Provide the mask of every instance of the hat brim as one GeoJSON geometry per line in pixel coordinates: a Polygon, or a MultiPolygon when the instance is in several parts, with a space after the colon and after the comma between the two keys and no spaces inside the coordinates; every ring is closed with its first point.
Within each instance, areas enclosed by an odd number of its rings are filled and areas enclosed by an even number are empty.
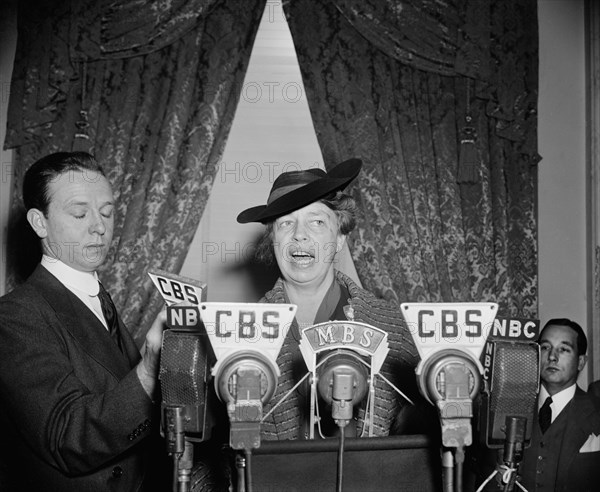
{"type": "Polygon", "coordinates": [[[363,162],[359,159],[349,159],[337,165],[327,172],[327,176],[298,188],[275,200],[271,204],[252,207],[241,212],[237,218],[237,223],[246,223],[255,222],[266,223],[299,209],[324,197],[335,191],[342,190],[359,174],[363,162]]]}

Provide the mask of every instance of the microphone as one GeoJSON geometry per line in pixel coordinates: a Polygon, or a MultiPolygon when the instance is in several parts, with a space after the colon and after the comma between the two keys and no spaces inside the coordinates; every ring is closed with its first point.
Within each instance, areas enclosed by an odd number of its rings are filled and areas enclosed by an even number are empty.
{"type": "Polygon", "coordinates": [[[260,446],[260,425],[263,418],[263,405],[271,399],[276,388],[279,371],[276,360],[288,330],[293,320],[297,307],[291,304],[247,303],[203,302],[199,307],[208,338],[216,356],[216,362],[211,371],[214,378],[214,386],[219,399],[226,405],[230,423],[230,445],[232,449],[249,451],[260,446]]]}
{"type": "Polygon", "coordinates": [[[197,308],[172,306],[167,308],[168,325],[171,329],[164,331],[163,336],[159,372],[159,379],[161,388],[164,425],[167,441],[167,453],[182,453],[180,434],[184,434],[194,441],[204,441],[210,437],[212,426],[212,414],[209,410],[214,398],[213,385],[209,384],[211,364],[214,359],[205,336],[198,331],[189,331],[173,324],[174,312],[182,310],[194,312],[197,308]]]}
{"type": "Polygon", "coordinates": [[[229,358],[221,365],[215,373],[215,382],[219,399],[226,404],[230,423],[230,448],[240,450],[249,450],[260,447],[260,425],[263,415],[263,405],[271,399],[276,389],[278,373],[277,367],[267,358],[258,352],[240,351],[229,358]]]}
{"type": "Polygon", "coordinates": [[[419,390],[428,401],[436,406],[441,421],[443,446],[460,449],[472,443],[471,419],[473,415],[472,404],[481,387],[483,368],[479,359],[487,338],[486,328],[491,328],[498,308],[496,303],[402,303],[401,309],[420,355],[421,359],[416,371],[419,390]]]}
{"type": "Polygon", "coordinates": [[[349,321],[332,321],[313,325],[303,329],[299,346],[310,375],[311,388],[310,405],[309,439],[314,439],[315,424],[318,420],[314,410],[318,407],[318,395],[332,407],[332,418],[340,429],[337,467],[336,490],[341,492],[343,480],[343,460],[345,436],[345,429],[353,416],[354,405],[362,400],[369,393],[370,404],[365,411],[364,421],[369,423],[369,436],[373,435],[373,423],[375,392],[374,382],[389,351],[386,332],[373,326],[353,320],[352,310],[349,306],[346,310],[349,321]]]}
{"type": "Polygon", "coordinates": [[[226,404],[230,425],[230,447],[238,451],[236,462],[240,483],[239,490],[251,490],[251,450],[260,447],[260,430],[263,417],[263,405],[271,399],[274,394],[280,372],[276,360],[295,315],[297,306],[290,304],[204,302],[199,306],[204,326],[217,360],[211,371],[214,378],[215,389],[220,400],[226,404]]]}
{"type": "Polygon", "coordinates": [[[331,414],[332,418],[339,428],[339,445],[337,463],[337,483],[336,490],[341,492],[343,480],[343,460],[345,436],[345,428],[353,417],[354,405],[360,402],[366,396],[368,389],[367,383],[369,376],[365,364],[359,356],[350,350],[344,349],[337,349],[328,354],[321,362],[317,370],[317,386],[318,392],[322,399],[331,406],[331,414]]]}
{"type": "MultiPolygon", "coordinates": [[[[375,393],[375,380],[389,351],[386,331],[368,324],[349,320],[347,321],[332,321],[316,324],[303,329],[299,346],[310,376],[311,389],[310,406],[309,439],[314,439],[315,426],[319,421],[316,414],[318,395],[332,406],[332,417],[339,427],[346,427],[352,418],[354,405],[362,400],[368,392],[369,396],[364,421],[368,425],[369,437],[374,435],[374,425],[373,421],[375,393]]],[[[341,436],[345,435],[342,428],[341,436]]]]}
{"type": "Polygon", "coordinates": [[[173,457],[179,492],[184,492],[190,489],[190,481],[193,462],[193,442],[203,441],[209,438],[212,430],[213,418],[210,408],[214,399],[211,388],[208,383],[210,367],[214,358],[202,329],[197,304],[206,298],[206,284],[198,281],[160,270],[147,272],[150,278],[167,305],[167,330],[163,332],[159,372],[159,380],[162,397],[161,406],[161,427],[165,437],[167,454],[173,457]],[[189,303],[183,307],[182,302],[189,303]]]}
{"type": "Polygon", "coordinates": [[[539,345],[534,342],[525,343],[512,341],[497,340],[488,342],[485,352],[485,362],[490,366],[486,368],[486,379],[482,396],[482,404],[480,408],[480,423],[481,433],[480,438],[488,448],[495,449],[503,448],[507,433],[506,423],[508,418],[519,417],[525,420],[525,428],[523,434],[523,443],[526,447],[530,442],[539,385],[539,345]]]}
{"type": "Polygon", "coordinates": [[[165,438],[167,454],[173,457],[179,492],[190,491],[190,482],[193,463],[193,442],[200,442],[210,438],[214,421],[212,406],[214,402],[214,391],[210,382],[210,367],[215,360],[205,335],[200,331],[201,325],[197,306],[179,306],[175,305],[167,307],[167,329],[163,334],[159,372],[159,378],[161,390],[162,426],[165,438]]]}
{"type": "Polygon", "coordinates": [[[365,364],[358,355],[348,350],[340,349],[333,351],[322,360],[317,372],[317,386],[319,394],[324,401],[332,407],[332,417],[342,432],[352,418],[354,405],[363,400],[367,393],[369,375],[365,364]]]}
{"type": "Polygon", "coordinates": [[[425,398],[436,406],[440,418],[442,438],[442,444],[447,447],[460,448],[472,444],[472,436],[471,419],[473,415],[473,401],[481,387],[481,372],[475,359],[460,350],[450,349],[439,352],[426,360],[418,372],[418,382],[420,390],[425,398]]]}
{"type": "Polygon", "coordinates": [[[481,402],[479,410],[479,422],[480,442],[487,447],[498,451],[498,459],[501,463],[496,471],[502,475],[504,491],[513,491],[518,469],[522,459],[524,450],[530,443],[539,386],[539,346],[536,342],[502,339],[495,337],[494,341],[488,341],[484,354],[485,373],[484,390],[481,395],[481,402]]]}
{"type": "Polygon", "coordinates": [[[473,402],[481,388],[483,372],[483,367],[479,359],[499,306],[494,303],[402,303],[401,309],[421,358],[416,370],[417,380],[420,391],[425,398],[437,408],[441,426],[443,475],[443,484],[450,484],[458,491],[462,490],[462,469],[464,461],[464,447],[472,445],[472,434],[473,402]]]}

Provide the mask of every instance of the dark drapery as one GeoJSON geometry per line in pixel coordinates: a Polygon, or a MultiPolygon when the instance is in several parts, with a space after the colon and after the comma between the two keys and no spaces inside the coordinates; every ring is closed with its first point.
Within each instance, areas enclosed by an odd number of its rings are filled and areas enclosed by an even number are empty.
{"type": "Polygon", "coordinates": [[[296,49],[318,139],[327,167],[350,157],[361,157],[365,164],[359,180],[350,188],[360,204],[359,226],[351,238],[351,249],[362,284],[377,294],[396,301],[462,302],[473,301],[498,301],[501,316],[537,317],[537,133],[537,6],[535,0],[404,0],[334,0],[326,1],[298,0],[283,4],[296,49]]]}
{"type": "MultiPolygon", "coordinates": [[[[351,239],[354,259],[363,284],[379,295],[399,301],[498,301],[503,315],[537,316],[536,178],[537,24],[535,0],[413,0],[399,1],[351,0],[296,0],[283,4],[293,36],[317,134],[327,166],[357,155],[366,165],[353,191],[361,207],[358,229],[351,239]]],[[[11,86],[7,146],[17,150],[13,224],[18,223],[20,185],[24,169],[41,155],[57,150],[74,148],[92,151],[106,167],[119,203],[115,237],[109,260],[101,273],[138,341],[161,304],[145,272],[152,268],[179,271],[202,214],[231,123],[265,0],[175,0],[169,2],[73,0],[20,2],[18,48],[11,86]]],[[[14,233],[9,235],[9,285],[19,281],[18,256],[24,249],[14,233]]]]}
{"type": "Polygon", "coordinates": [[[155,268],[178,274],[204,210],[235,112],[254,39],[266,0],[174,0],[170,2],[145,2],[134,0],[115,2],[111,0],[29,1],[19,4],[17,51],[11,87],[6,148],[16,148],[13,210],[9,235],[9,286],[18,282],[29,271],[19,268],[24,249],[18,230],[23,214],[19,191],[25,169],[41,156],[57,150],[90,150],[104,167],[113,186],[117,203],[115,233],[110,255],[100,274],[137,341],[141,342],[162,303],[146,272],[155,268]]]}

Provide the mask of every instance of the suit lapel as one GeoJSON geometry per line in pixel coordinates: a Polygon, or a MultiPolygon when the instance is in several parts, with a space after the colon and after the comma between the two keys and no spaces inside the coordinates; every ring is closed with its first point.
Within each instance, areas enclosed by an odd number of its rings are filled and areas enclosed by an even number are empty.
{"type": "MultiPolygon", "coordinates": [[[[119,349],[113,341],[104,326],[85,304],[42,266],[38,266],[31,278],[32,282],[54,310],[57,317],[66,331],[75,339],[85,353],[96,361],[119,380],[131,370],[130,360],[119,349]]],[[[131,348],[128,340],[128,355],[131,348]]]]}
{"type": "Polygon", "coordinates": [[[140,352],[133,338],[123,322],[119,314],[117,314],[121,336],[121,340],[123,349],[123,352],[129,361],[131,367],[135,366],[139,362],[140,358],[140,352]]]}

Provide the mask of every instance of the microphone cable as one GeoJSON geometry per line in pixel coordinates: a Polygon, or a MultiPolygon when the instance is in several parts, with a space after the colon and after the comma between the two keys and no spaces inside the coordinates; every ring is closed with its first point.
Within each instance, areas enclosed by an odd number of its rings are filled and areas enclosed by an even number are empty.
{"type": "Polygon", "coordinates": [[[463,446],[459,446],[455,449],[454,464],[454,488],[455,492],[463,492],[463,472],[464,454],[464,450],[463,446]]]}
{"type": "Polygon", "coordinates": [[[251,449],[245,449],[245,476],[246,488],[246,492],[252,492],[252,483],[251,462],[251,457],[252,453],[251,449]]]}
{"type": "Polygon", "coordinates": [[[345,436],[344,427],[339,427],[340,431],[339,444],[337,459],[337,478],[336,482],[337,486],[336,488],[337,492],[342,492],[343,467],[343,458],[345,443],[345,436]]]}
{"type": "Polygon", "coordinates": [[[180,455],[177,454],[173,454],[172,459],[173,463],[172,482],[172,490],[173,492],[177,492],[178,490],[178,486],[179,482],[178,477],[178,472],[180,455]]]}
{"type": "MultiPolygon", "coordinates": [[[[517,470],[513,468],[510,468],[505,465],[501,465],[500,468],[501,471],[495,470],[483,481],[477,489],[476,492],[482,492],[487,484],[498,474],[501,473],[502,477],[502,483],[507,484],[511,479],[511,475],[517,472],[517,470]]],[[[527,490],[520,482],[516,481],[514,483],[522,492],[527,492],[527,490]]]]}

